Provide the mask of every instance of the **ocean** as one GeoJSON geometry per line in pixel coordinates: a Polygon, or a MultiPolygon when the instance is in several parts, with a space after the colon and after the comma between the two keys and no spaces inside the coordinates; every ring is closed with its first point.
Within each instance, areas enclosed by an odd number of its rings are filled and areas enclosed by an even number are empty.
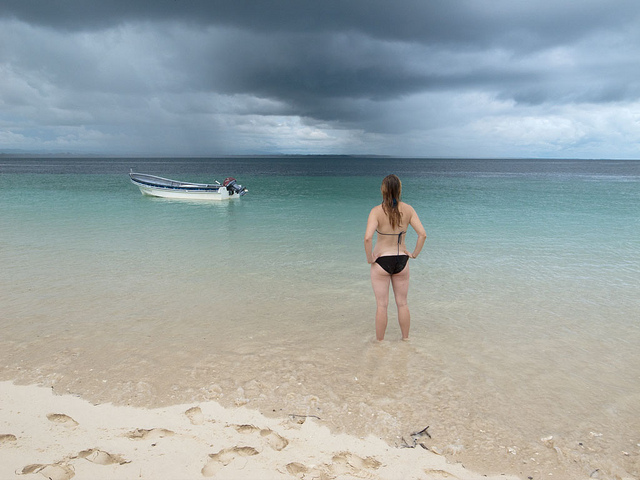
{"type": "MultiPolygon", "coordinates": [[[[361,436],[374,435],[399,448],[411,443],[411,434],[429,426],[429,448],[480,473],[514,473],[525,478],[640,478],[640,161],[484,159],[410,159],[377,157],[293,156],[165,159],[111,158],[17,158],[0,156],[0,380],[39,384],[97,402],[151,406],[214,400],[226,406],[245,405],[272,416],[305,415],[316,417],[334,431],[361,436]],[[380,182],[388,173],[396,173],[403,181],[403,200],[414,206],[428,233],[420,258],[410,261],[411,341],[402,343],[392,299],[386,341],[377,344],[374,332],[375,304],[362,242],[369,209],[380,202],[380,182]],[[250,193],[236,201],[194,203],[145,197],[128,180],[130,170],[184,180],[206,183],[233,175],[250,193]]],[[[406,238],[411,250],[417,236],[411,231],[406,238]]]]}

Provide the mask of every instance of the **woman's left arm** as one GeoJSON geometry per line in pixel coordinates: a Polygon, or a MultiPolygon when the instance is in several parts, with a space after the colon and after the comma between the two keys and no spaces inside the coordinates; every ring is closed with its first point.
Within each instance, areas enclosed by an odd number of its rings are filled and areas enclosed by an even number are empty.
{"type": "Polygon", "coordinates": [[[367,261],[369,264],[373,264],[375,262],[375,258],[373,256],[373,237],[378,225],[377,216],[375,213],[375,207],[371,211],[368,218],[367,225],[365,233],[364,241],[364,245],[367,261]]]}

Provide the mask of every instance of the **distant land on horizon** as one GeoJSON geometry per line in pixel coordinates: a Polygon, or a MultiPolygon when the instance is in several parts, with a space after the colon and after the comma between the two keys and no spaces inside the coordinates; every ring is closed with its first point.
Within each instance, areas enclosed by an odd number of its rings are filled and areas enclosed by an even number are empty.
{"type": "Polygon", "coordinates": [[[205,159],[210,158],[276,158],[280,157],[301,158],[317,157],[334,158],[402,158],[444,160],[557,160],[569,160],[601,161],[605,160],[618,161],[638,161],[640,158],[573,158],[551,157],[497,157],[493,156],[463,157],[453,156],[449,157],[439,156],[411,156],[361,153],[363,154],[356,154],[289,153],[239,154],[183,155],[124,155],[70,152],[36,152],[9,149],[0,151],[0,158],[93,158],[97,159],[120,158],[137,158],[141,159],[170,158],[182,159],[195,158],[205,159]]]}
{"type": "MultiPolygon", "coordinates": [[[[235,158],[254,158],[277,157],[352,157],[391,158],[404,158],[403,156],[399,156],[375,154],[332,154],[310,153],[299,153],[289,154],[285,153],[225,154],[195,155],[169,155],[111,154],[89,153],[67,152],[34,152],[19,150],[5,150],[0,152],[0,157],[33,158],[140,158],[235,158]]],[[[405,157],[408,158],[433,158],[431,157],[405,157]]]]}

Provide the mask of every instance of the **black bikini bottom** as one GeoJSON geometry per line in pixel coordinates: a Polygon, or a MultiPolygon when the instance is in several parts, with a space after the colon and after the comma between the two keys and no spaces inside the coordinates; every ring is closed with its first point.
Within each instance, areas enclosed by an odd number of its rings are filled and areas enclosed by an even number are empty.
{"type": "Polygon", "coordinates": [[[405,267],[409,258],[409,255],[391,255],[387,256],[383,256],[379,257],[375,260],[385,271],[391,275],[400,273],[405,267]]]}

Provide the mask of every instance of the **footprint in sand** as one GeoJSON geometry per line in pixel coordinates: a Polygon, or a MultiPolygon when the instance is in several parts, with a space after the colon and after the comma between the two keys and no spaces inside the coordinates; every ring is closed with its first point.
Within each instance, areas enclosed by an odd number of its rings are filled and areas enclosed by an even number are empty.
{"type": "Polygon", "coordinates": [[[383,465],[372,457],[362,458],[349,452],[339,452],[333,456],[332,463],[309,467],[297,462],[293,462],[286,465],[286,471],[290,474],[300,479],[312,478],[320,480],[334,480],[345,476],[368,479],[376,479],[379,477],[371,470],[376,470],[383,465]]]}
{"type": "Polygon", "coordinates": [[[276,433],[269,429],[260,429],[260,435],[266,439],[270,447],[277,451],[281,451],[289,444],[288,440],[276,433]]]}
{"type": "Polygon", "coordinates": [[[75,474],[72,466],[64,463],[58,463],[54,464],[45,465],[41,464],[32,464],[24,467],[18,474],[22,475],[38,473],[50,480],[70,480],[75,474]]]}
{"type": "Polygon", "coordinates": [[[309,468],[302,464],[297,462],[293,462],[288,464],[287,463],[286,468],[287,472],[295,476],[302,475],[306,474],[309,470],[309,468]]]}
{"type": "Polygon", "coordinates": [[[425,468],[424,473],[428,475],[428,478],[441,479],[460,480],[459,477],[458,477],[443,470],[426,469],[425,468]]]}
{"type": "Polygon", "coordinates": [[[242,424],[244,425],[232,425],[235,430],[242,434],[246,434],[255,433],[261,430],[256,426],[247,424],[242,424]]]}
{"type": "Polygon", "coordinates": [[[315,467],[308,467],[300,463],[296,462],[292,462],[285,466],[287,472],[297,478],[303,480],[310,478],[320,480],[334,480],[336,477],[332,475],[325,471],[325,466],[315,467]]]}
{"type": "Polygon", "coordinates": [[[361,478],[376,478],[375,474],[370,471],[378,469],[383,464],[371,457],[362,458],[349,452],[341,452],[333,456],[332,463],[328,468],[329,472],[336,475],[345,475],[347,474],[361,478]]]}
{"type": "Polygon", "coordinates": [[[126,437],[135,440],[155,440],[157,439],[175,435],[173,431],[165,429],[159,428],[152,429],[137,429],[133,431],[126,434],[126,437]]]}
{"type": "Polygon", "coordinates": [[[209,477],[215,475],[221,468],[230,464],[235,459],[239,457],[245,457],[257,455],[260,453],[252,447],[240,447],[236,446],[230,448],[224,449],[214,454],[210,454],[210,460],[203,468],[201,472],[203,476],[209,477]]]}
{"type": "Polygon", "coordinates": [[[271,448],[277,451],[283,450],[288,444],[288,440],[281,436],[275,432],[269,429],[261,429],[252,425],[235,425],[234,428],[240,433],[244,434],[259,433],[261,437],[263,437],[271,448]]]}
{"type": "MultiPolygon", "coordinates": [[[[327,464],[324,465],[308,467],[298,462],[294,462],[286,465],[286,471],[291,475],[301,480],[313,479],[314,480],[336,480],[340,478],[330,472],[327,464]]],[[[350,478],[354,478],[351,475],[350,478]]]]}
{"type": "Polygon", "coordinates": [[[80,425],[74,419],[64,414],[57,414],[53,413],[47,415],[47,419],[52,422],[64,425],[70,427],[74,427],[80,425]]]}
{"type": "Polygon", "coordinates": [[[82,451],[78,453],[78,457],[83,458],[93,463],[100,465],[108,465],[117,464],[122,465],[131,462],[118,455],[112,454],[95,448],[82,451]]]}
{"type": "Polygon", "coordinates": [[[200,407],[194,407],[187,410],[185,414],[189,419],[192,425],[202,425],[204,422],[204,416],[200,407]]]}
{"type": "Polygon", "coordinates": [[[17,438],[15,435],[11,434],[0,434],[0,445],[3,445],[17,442],[17,438]]]}

